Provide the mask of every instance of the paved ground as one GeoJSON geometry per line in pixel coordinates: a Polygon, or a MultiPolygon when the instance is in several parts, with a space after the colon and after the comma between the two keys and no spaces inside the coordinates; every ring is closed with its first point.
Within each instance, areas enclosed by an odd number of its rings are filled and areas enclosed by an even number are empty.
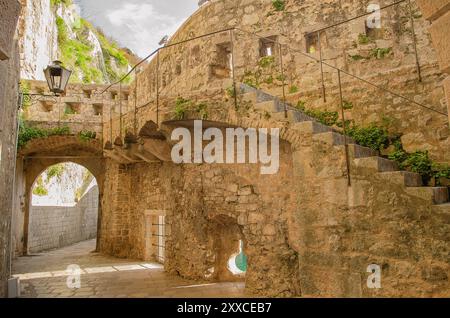
{"type": "Polygon", "coordinates": [[[73,246],[28,257],[21,257],[13,263],[13,272],[15,277],[20,277],[21,283],[22,297],[29,298],[64,298],[68,297],[89,298],[123,298],[127,297],[132,298],[162,297],[173,298],[234,298],[245,297],[243,283],[202,284],[167,275],[163,270],[162,266],[158,264],[112,258],[91,252],[95,249],[95,240],[80,243],[73,246]],[[66,272],[69,265],[77,265],[81,270],[79,289],[70,289],[66,281],[75,282],[68,275],[74,272],[66,272]]]}

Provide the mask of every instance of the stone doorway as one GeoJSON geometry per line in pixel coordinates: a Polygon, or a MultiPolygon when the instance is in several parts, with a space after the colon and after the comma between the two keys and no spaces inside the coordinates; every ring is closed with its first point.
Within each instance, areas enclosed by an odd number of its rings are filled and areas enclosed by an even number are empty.
{"type": "Polygon", "coordinates": [[[246,241],[241,227],[235,218],[225,215],[219,215],[211,219],[208,231],[212,245],[212,251],[214,254],[214,268],[209,271],[213,273],[213,278],[217,281],[223,282],[226,281],[245,281],[245,276],[247,268],[247,257],[245,253],[246,247],[246,241]]]}

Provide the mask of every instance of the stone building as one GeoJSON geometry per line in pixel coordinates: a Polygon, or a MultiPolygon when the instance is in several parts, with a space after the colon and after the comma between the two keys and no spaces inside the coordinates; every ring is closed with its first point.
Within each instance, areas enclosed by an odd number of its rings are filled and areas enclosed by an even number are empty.
{"type": "Polygon", "coordinates": [[[10,275],[11,227],[13,193],[14,173],[16,153],[16,142],[18,105],[19,61],[16,33],[16,27],[19,15],[20,5],[18,1],[2,0],[0,3],[0,238],[0,297],[6,296],[6,282],[10,275]]]}
{"type": "MultiPolygon", "coordinates": [[[[87,89],[82,86],[71,86],[66,95],[51,103],[34,104],[29,110],[27,121],[38,126],[67,124],[73,133],[31,140],[19,152],[21,207],[16,210],[15,241],[24,243],[17,250],[26,254],[28,250],[29,192],[38,175],[49,166],[74,155],[73,161],[88,168],[98,180],[100,201],[96,250],[112,256],[162,262],[168,273],[199,281],[244,280],[249,294],[277,297],[392,297],[397,296],[428,297],[449,296],[450,285],[449,216],[450,211],[448,186],[426,186],[419,174],[400,170],[399,166],[372,149],[360,146],[335,126],[331,127],[311,116],[312,111],[338,111],[339,120],[352,120],[360,126],[388,122],[392,133],[400,135],[405,151],[427,150],[436,162],[450,163],[448,113],[448,102],[444,93],[446,62],[445,47],[433,48],[426,20],[414,1],[403,1],[392,7],[389,1],[380,1],[382,28],[373,30],[365,18],[351,19],[366,12],[370,1],[285,1],[276,7],[271,0],[216,0],[204,4],[177,32],[145,67],[137,68],[135,80],[129,87],[121,84],[87,89]],[[172,131],[182,127],[194,134],[196,120],[203,120],[203,129],[212,128],[222,132],[228,128],[280,128],[280,166],[277,175],[261,175],[261,164],[175,164],[171,159],[172,131]],[[245,277],[229,272],[228,261],[242,250],[249,260],[245,277]],[[382,288],[372,288],[369,280],[375,265],[382,273],[382,288]],[[97,131],[95,138],[79,139],[81,130],[97,131]],[[66,118],[61,117],[61,109],[72,108],[66,118]]],[[[424,4],[423,14],[434,21],[431,31],[434,39],[440,40],[439,32],[433,35],[433,25],[444,24],[449,1],[435,1],[440,4],[431,9],[424,4]]]]}

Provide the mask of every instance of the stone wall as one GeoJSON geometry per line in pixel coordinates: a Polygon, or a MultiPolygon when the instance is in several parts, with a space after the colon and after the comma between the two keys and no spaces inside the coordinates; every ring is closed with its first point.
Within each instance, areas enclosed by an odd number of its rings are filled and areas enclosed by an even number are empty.
{"type": "Polygon", "coordinates": [[[293,212],[295,200],[293,194],[287,193],[285,189],[292,187],[292,158],[289,144],[282,144],[282,167],[276,176],[260,176],[259,165],[195,165],[177,166],[171,163],[151,164],[142,163],[130,166],[123,166],[108,162],[105,189],[108,189],[103,204],[101,251],[115,256],[146,259],[147,253],[153,256],[148,259],[156,261],[156,247],[147,244],[146,211],[151,210],[164,211],[166,218],[166,234],[165,269],[170,273],[201,281],[213,281],[231,278],[223,262],[238,251],[236,237],[240,237],[245,243],[245,252],[251,260],[246,277],[248,290],[256,294],[286,297],[301,295],[298,283],[298,264],[297,253],[289,246],[287,235],[287,215],[293,212]],[[225,240],[219,226],[223,221],[227,220],[227,226],[236,230],[234,239],[225,243],[220,240],[225,240]]]}
{"type": "MultiPolygon", "coordinates": [[[[27,125],[46,129],[61,126],[68,126],[73,134],[83,131],[96,132],[98,138],[101,138],[102,132],[102,123],[107,120],[109,115],[117,116],[120,112],[119,90],[115,87],[107,92],[101,94],[106,86],[102,85],[91,85],[69,84],[64,95],[60,97],[53,97],[49,91],[47,83],[42,81],[23,81],[22,83],[26,91],[32,94],[42,94],[47,96],[35,96],[24,104],[24,118],[27,125]]],[[[126,105],[129,93],[127,87],[123,87],[121,91],[121,98],[126,105]]]]}
{"type": "MultiPolygon", "coordinates": [[[[315,1],[287,1],[283,12],[274,11],[271,1],[227,1],[212,1],[200,8],[178,31],[172,38],[168,47],[163,49],[137,77],[137,106],[143,106],[156,100],[156,90],[159,86],[159,98],[183,98],[213,89],[223,89],[231,87],[228,80],[231,75],[229,52],[234,51],[234,68],[236,81],[255,81],[255,73],[260,87],[271,94],[283,96],[283,79],[287,100],[293,105],[303,101],[307,108],[335,111],[340,109],[337,71],[329,66],[323,67],[327,101],[323,101],[320,66],[315,59],[319,59],[318,44],[313,42],[318,33],[308,33],[366,12],[369,1],[330,1],[325,4],[315,1]],[[261,68],[261,51],[265,41],[247,31],[282,43],[281,51],[276,44],[272,49],[274,60],[269,67],[261,68]],[[234,31],[232,39],[230,32],[223,32],[177,45],[172,44],[211,32],[236,27],[246,31],[234,31]],[[315,49],[305,56],[309,43],[315,44],[315,49]],[[281,60],[283,64],[283,74],[281,70],[281,60]],[[256,74],[259,69],[263,74],[256,74]]],[[[321,44],[324,61],[329,65],[369,81],[374,84],[407,97],[409,101],[374,87],[348,75],[342,75],[344,99],[353,104],[353,109],[346,111],[346,119],[352,119],[359,125],[366,126],[374,123],[381,125],[388,123],[390,132],[403,135],[402,140],[407,151],[428,150],[436,161],[450,162],[450,142],[446,104],[443,87],[444,77],[438,67],[438,57],[433,48],[427,22],[418,10],[414,0],[412,8],[421,76],[420,82],[415,54],[409,8],[406,2],[382,11],[382,29],[372,33],[366,31],[364,18],[321,32],[321,44]],[[440,114],[414,104],[411,100],[437,110],[440,114]]],[[[379,1],[382,6],[392,2],[379,1]]]]}
{"type": "MultiPolygon", "coordinates": [[[[429,30],[431,34],[434,46],[438,53],[441,71],[450,75],[450,49],[449,45],[450,41],[450,36],[447,31],[450,27],[450,1],[446,0],[438,0],[434,1],[418,0],[418,3],[426,19],[432,22],[432,24],[429,30]]],[[[448,109],[450,110],[450,77],[449,75],[444,81],[444,86],[446,93],[448,109]]],[[[449,119],[450,121],[450,111],[449,110],[449,119]]]]}
{"type": "Polygon", "coordinates": [[[0,3],[0,297],[6,296],[6,281],[10,275],[10,260],[11,246],[10,237],[13,197],[14,171],[16,148],[17,116],[18,98],[19,66],[19,60],[17,43],[16,38],[16,28],[20,7],[19,1],[14,0],[2,0],[0,3]]]}
{"type": "Polygon", "coordinates": [[[56,248],[60,248],[84,241],[96,238],[98,214],[97,216],[99,194],[98,187],[92,187],[75,206],[66,207],[60,206],[50,207],[52,206],[32,206],[30,213],[29,236],[29,249],[30,253],[35,253],[56,248]]]}

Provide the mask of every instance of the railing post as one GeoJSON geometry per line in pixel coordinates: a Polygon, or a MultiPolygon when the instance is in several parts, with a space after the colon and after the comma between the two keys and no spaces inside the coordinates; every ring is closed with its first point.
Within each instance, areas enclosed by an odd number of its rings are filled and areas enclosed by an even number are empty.
{"type": "Polygon", "coordinates": [[[347,137],[347,127],[345,117],[344,104],[342,88],[341,71],[342,70],[338,69],[339,95],[340,93],[340,106],[343,125],[344,137],[345,148],[346,164],[347,173],[348,185],[350,188],[351,184],[350,166],[349,149],[347,137]]]}
{"type": "Polygon", "coordinates": [[[156,80],[156,108],[157,106],[156,113],[157,111],[156,118],[156,123],[159,128],[159,106],[160,101],[159,100],[160,96],[159,95],[159,85],[160,87],[159,78],[160,59],[159,54],[160,56],[160,52],[158,50],[157,57],[157,61],[156,80]]]}
{"type": "Polygon", "coordinates": [[[322,50],[321,41],[320,31],[318,31],[317,34],[318,38],[318,42],[320,59],[321,80],[322,86],[322,92],[324,103],[326,103],[326,92],[324,80],[323,61],[323,54],[322,50]]]}
{"type": "Polygon", "coordinates": [[[283,104],[285,116],[286,120],[288,117],[288,110],[286,102],[286,97],[285,82],[285,78],[283,60],[283,56],[282,45],[283,44],[279,43],[279,47],[280,63],[281,72],[282,82],[283,103],[283,104]]]}
{"type": "MultiPolygon", "coordinates": [[[[110,140],[112,146],[114,144],[113,135],[113,103],[111,103],[109,109],[110,107],[110,140]]],[[[114,103],[116,102],[114,101],[113,101],[114,103]]]]}
{"type": "Polygon", "coordinates": [[[230,31],[231,51],[231,72],[233,83],[233,95],[235,106],[235,110],[239,109],[238,108],[237,88],[235,72],[235,56],[234,37],[234,29],[231,29],[230,31]]]}
{"type": "Polygon", "coordinates": [[[61,101],[61,97],[59,97],[58,106],[58,128],[60,128],[61,124],[61,106],[62,108],[61,101]]]}
{"type": "Polygon", "coordinates": [[[138,83],[137,78],[137,69],[135,69],[135,78],[134,83],[135,81],[134,94],[134,136],[137,137],[137,87],[138,83]]]}
{"type": "Polygon", "coordinates": [[[119,134],[121,141],[123,141],[122,128],[123,130],[122,121],[122,82],[119,82],[119,92],[118,96],[119,102],[119,130],[120,128],[119,134]]]}
{"type": "Polygon", "coordinates": [[[419,81],[422,82],[422,76],[420,62],[418,53],[417,42],[416,34],[415,29],[414,17],[412,7],[411,0],[408,0],[408,4],[410,20],[412,33],[413,41],[414,53],[415,51],[416,64],[418,75],[419,81]]]}

